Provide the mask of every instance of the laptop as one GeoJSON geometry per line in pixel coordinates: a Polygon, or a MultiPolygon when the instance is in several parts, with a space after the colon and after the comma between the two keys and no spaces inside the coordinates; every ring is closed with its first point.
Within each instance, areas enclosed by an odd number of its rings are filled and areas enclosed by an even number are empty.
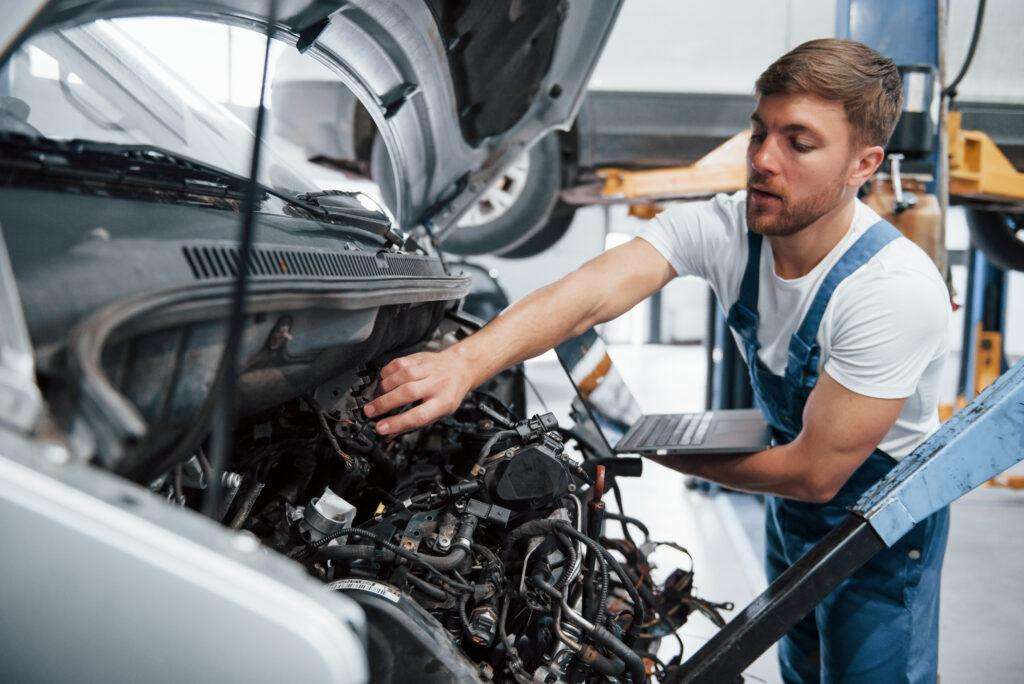
{"type": "Polygon", "coordinates": [[[556,347],[556,353],[571,381],[580,400],[612,452],[618,454],[666,455],[691,453],[730,454],[752,453],[771,447],[771,430],[758,409],[705,411],[692,413],[645,415],[614,364],[603,340],[592,327],[579,336],[570,339],[556,347]]]}

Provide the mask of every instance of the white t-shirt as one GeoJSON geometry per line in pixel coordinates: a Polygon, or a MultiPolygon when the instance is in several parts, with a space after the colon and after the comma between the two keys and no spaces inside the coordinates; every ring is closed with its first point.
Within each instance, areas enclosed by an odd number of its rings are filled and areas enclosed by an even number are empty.
{"type": "MultiPolygon", "coordinates": [[[[908,398],[900,416],[878,446],[897,460],[905,456],[940,426],[937,410],[942,369],[948,350],[948,323],[951,310],[947,288],[930,258],[911,241],[901,236],[881,249],[877,254],[837,286],[826,309],[817,334],[823,369],[840,384],[859,394],[879,398],[908,398]]],[[[718,196],[710,201],[672,204],[639,234],[669,261],[678,274],[698,276],[708,281],[726,312],[737,299],[748,252],[745,212],[746,192],[718,196]]],[[[857,200],[853,222],[846,236],[807,275],[787,280],[776,275],[770,240],[762,242],[759,279],[759,358],[776,375],[784,374],[790,339],[806,315],[821,282],[845,251],[880,218],[873,210],[857,200]]]]}

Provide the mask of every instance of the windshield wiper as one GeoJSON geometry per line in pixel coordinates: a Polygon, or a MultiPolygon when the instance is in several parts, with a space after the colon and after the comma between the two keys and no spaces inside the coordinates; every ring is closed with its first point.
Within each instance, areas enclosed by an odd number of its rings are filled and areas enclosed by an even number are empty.
{"type": "MultiPolygon", "coordinates": [[[[179,201],[226,209],[238,209],[246,194],[250,179],[153,145],[107,143],[87,140],[61,140],[0,131],[0,167],[9,185],[52,185],[73,184],[77,187],[101,187],[106,194],[163,201],[179,201]]],[[[387,246],[404,244],[405,238],[383,211],[372,209],[357,201],[358,192],[329,191],[290,195],[255,183],[257,205],[271,196],[297,208],[309,219],[358,227],[383,237],[387,246]]]]}
{"type": "MultiPolygon", "coordinates": [[[[38,181],[61,182],[104,186],[108,189],[121,190],[131,194],[135,191],[145,194],[155,192],[163,193],[167,199],[197,197],[239,201],[244,198],[248,180],[219,168],[176,154],[155,146],[114,144],[82,140],[65,141],[4,132],[0,136],[0,170],[30,174],[38,181]]],[[[260,185],[261,201],[274,192],[260,185]]],[[[17,175],[8,182],[20,180],[17,175]]]]}

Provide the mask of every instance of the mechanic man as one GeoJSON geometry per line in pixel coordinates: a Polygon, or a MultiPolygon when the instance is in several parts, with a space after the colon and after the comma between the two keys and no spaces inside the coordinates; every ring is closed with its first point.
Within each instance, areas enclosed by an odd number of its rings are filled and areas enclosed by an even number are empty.
{"type": "MultiPolygon", "coordinates": [[[[728,311],[728,321],[746,358],[757,403],[774,430],[777,446],[757,453],[727,457],[670,456],[657,459],[666,466],[734,488],[767,494],[767,567],[772,580],[844,518],[846,508],[938,427],[937,405],[950,311],[948,292],[935,266],[922,251],[856,198],[858,190],[879,167],[902,106],[902,82],[893,62],[858,42],[828,39],[807,42],[777,60],[758,78],[749,149],[747,192],[669,207],[634,240],[606,252],[555,283],[539,289],[507,309],[481,331],[442,352],[416,354],[390,362],[382,371],[382,395],[367,406],[367,415],[378,416],[414,401],[420,404],[378,422],[378,432],[389,435],[421,426],[455,410],[466,392],[508,366],[537,355],[596,324],[619,316],[678,276],[693,275],[706,279],[728,311]]],[[[940,573],[948,530],[948,508],[920,523],[895,546],[882,552],[840,586],[780,641],[780,665],[786,682],[924,682],[936,680],[940,573]]]]}

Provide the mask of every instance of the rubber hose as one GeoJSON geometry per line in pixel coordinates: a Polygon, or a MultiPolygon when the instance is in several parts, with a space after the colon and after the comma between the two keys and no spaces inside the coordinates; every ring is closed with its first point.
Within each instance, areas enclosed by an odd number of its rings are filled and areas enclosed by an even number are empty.
{"type": "Polygon", "coordinates": [[[318,550],[318,556],[325,560],[340,561],[363,560],[372,560],[386,562],[394,561],[395,555],[392,551],[378,549],[370,545],[336,545],[324,547],[318,550]]]}
{"type": "Polygon", "coordinates": [[[448,594],[445,590],[414,575],[410,574],[405,575],[406,580],[424,594],[430,598],[437,601],[443,601],[447,599],[448,594]]]}
{"type": "MultiPolygon", "coordinates": [[[[598,625],[590,626],[577,623],[581,629],[593,638],[595,642],[611,651],[624,661],[629,670],[634,682],[641,683],[646,681],[646,671],[641,657],[610,631],[598,625]]],[[[538,587],[553,597],[561,598],[561,594],[556,588],[545,581],[540,577],[535,575],[531,579],[538,587]]]]}
{"type": "Polygon", "coordinates": [[[619,657],[610,657],[606,656],[596,649],[586,645],[581,651],[579,655],[580,660],[589,667],[600,674],[610,677],[619,677],[623,672],[625,668],[625,664],[619,657]]]}
{"type": "Polygon", "coordinates": [[[606,611],[606,601],[608,590],[608,564],[605,557],[607,552],[593,539],[575,529],[572,525],[560,520],[542,519],[528,522],[515,529],[506,539],[505,546],[505,552],[510,553],[515,544],[523,538],[542,536],[552,531],[557,530],[584,543],[592,551],[601,571],[601,587],[598,595],[605,597],[597,602],[595,606],[596,615],[592,617],[588,615],[585,616],[596,624],[603,624],[606,611]]]}

